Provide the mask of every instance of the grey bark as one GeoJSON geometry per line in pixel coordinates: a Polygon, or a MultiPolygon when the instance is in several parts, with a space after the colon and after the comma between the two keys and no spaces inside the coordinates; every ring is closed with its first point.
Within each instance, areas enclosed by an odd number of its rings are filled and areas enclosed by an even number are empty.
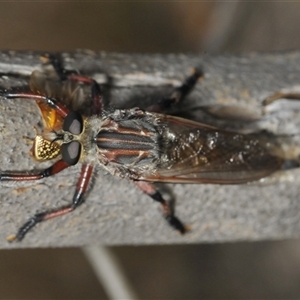
{"type": "MultiPolygon", "coordinates": [[[[51,178],[26,184],[2,183],[0,193],[0,248],[75,246],[94,244],[114,245],[192,243],[295,238],[300,236],[299,169],[280,172],[263,182],[240,185],[159,185],[161,190],[176,197],[176,215],[193,229],[187,235],[181,236],[170,228],[162,218],[159,205],[143,194],[130,182],[107,174],[99,168],[94,185],[85,203],[71,214],[39,224],[28,234],[22,242],[9,244],[5,237],[13,233],[34,213],[69,203],[78,177],[79,166],[75,166],[51,178]]],[[[137,106],[144,108],[164,97],[188,75],[192,67],[200,67],[204,69],[205,76],[175,112],[179,115],[229,129],[251,131],[266,129],[280,135],[293,133],[296,145],[300,120],[298,109],[291,101],[280,106],[271,106],[265,114],[261,106],[262,100],[278,90],[300,90],[300,52],[269,54],[252,54],[239,56],[167,55],[135,55],[95,53],[88,50],[62,54],[67,69],[75,69],[94,78],[104,86],[104,96],[111,106],[127,108],[137,106]]],[[[34,127],[40,125],[41,118],[33,100],[9,100],[2,97],[0,103],[1,170],[27,170],[45,167],[30,158],[30,140],[35,134],[34,127]]],[[[0,85],[2,89],[20,86],[27,86],[31,71],[42,68],[38,53],[17,52],[0,52],[0,85]]]]}

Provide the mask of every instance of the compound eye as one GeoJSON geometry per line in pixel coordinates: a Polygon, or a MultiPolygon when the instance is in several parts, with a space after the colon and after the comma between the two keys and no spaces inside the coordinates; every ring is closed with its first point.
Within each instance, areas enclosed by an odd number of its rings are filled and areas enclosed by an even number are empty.
{"type": "Polygon", "coordinates": [[[63,124],[63,130],[66,131],[67,131],[75,135],[77,135],[81,133],[83,129],[83,121],[82,117],[79,113],[72,111],[74,112],[70,112],[66,117],[63,124]]]}
{"type": "Polygon", "coordinates": [[[61,145],[61,149],[62,159],[69,165],[73,165],[77,164],[80,158],[82,146],[81,146],[80,142],[76,141],[72,141],[72,142],[64,144],[61,145]]]}

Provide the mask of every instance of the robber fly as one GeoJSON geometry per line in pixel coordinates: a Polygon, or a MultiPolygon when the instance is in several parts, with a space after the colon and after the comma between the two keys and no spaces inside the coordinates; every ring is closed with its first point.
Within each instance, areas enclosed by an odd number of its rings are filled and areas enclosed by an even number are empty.
{"type": "Polygon", "coordinates": [[[31,92],[3,91],[2,96],[8,98],[27,98],[35,101],[41,112],[44,122],[44,132],[36,136],[33,148],[33,155],[39,161],[56,160],[52,166],[43,170],[19,173],[0,172],[0,181],[31,181],[54,175],[71,166],[81,163],[82,165],[72,202],[65,206],[37,213],[21,226],[16,235],[10,236],[8,240],[22,240],[28,231],[40,222],[70,213],[83,203],[94,171],[99,165],[114,175],[130,180],[145,193],[161,204],[164,216],[170,225],[181,233],[185,233],[189,229],[174,215],[174,210],[152,183],[157,182],[235,184],[245,183],[262,178],[281,168],[284,159],[279,148],[276,144],[252,134],[243,134],[227,131],[204,124],[181,118],[163,114],[164,110],[183,99],[195,85],[202,72],[197,70],[183,82],[181,86],[175,89],[171,96],[160,101],[146,111],[138,108],[109,110],[105,111],[100,87],[95,80],[64,69],[61,58],[53,55],[46,55],[43,62],[52,67],[60,81],[56,83],[63,91],[65,86],[72,86],[73,95],[65,97],[61,94],[55,94],[54,84],[45,74],[36,71],[32,73],[30,81],[31,92]],[[82,93],[73,86],[90,85],[91,113],[83,116],[74,106],[83,106],[82,93]]]}

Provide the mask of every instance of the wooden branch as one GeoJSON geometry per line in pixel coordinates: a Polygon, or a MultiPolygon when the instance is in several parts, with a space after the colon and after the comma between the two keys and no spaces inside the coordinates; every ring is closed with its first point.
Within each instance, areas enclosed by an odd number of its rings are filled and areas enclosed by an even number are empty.
{"type": "MultiPolygon", "coordinates": [[[[283,172],[264,183],[229,186],[213,185],[161,185],[162,190],[171,190],[176,199],[176,214],[193,229],[186,236],[181,236],[170,228],[162,218],[159,205],[143,194],[130,182],[109,175],[99,168],[97,178],[86,202],[72,214],[39,224],[28,234],[23,242],[9,244],[6,240],[7,235],[15,233],[19,226],[36,212],[68,203],[74,190],[79,170],[76,166],[51,178],[28,184],[1,184],[0,197],[0,248],[79,246],[90,244],[121,245],[128,244],[156,244],[189,243],[292,238],[300,237],[300,206],[299,195],[300,171],[296,169],[283,172]]],[[[268,110],[269,115],[264,115],[260,105],[264,98],[281,89],[300,90],[300,51],[281,54],[255,54],[239,56],[161,55],[135,55],[95,53],[88,50],[63,54],[67,69],[75,69],[94,78],[104,85],[104,95],[113,107],[127,108],[137,106],[144,108],[169,94],[174,86],[179,85],[193,67],[203,66],[205,76],[176,112],[186,117],[224,127],[247,130],[267,129],[276,133],[288,133],[299,129],[300,118],[296,110],[268,110]],[[233,120],[231,113],[236,113],[249,121],[233,120]],[[227,112],[227,119],[215,118],[221,112],[227,112]],[[224,107],[230,107],[229,114],[224,107]]],[[[28,100],[10,100],[0,98],[0,112],[1,170],[26,170],[34,168],[41,168],[41,164],[34,162],[29,154],[31,138],[35,136],[34,128],[42,123],[34,103],[28,100]]],[[[0,52],[0,87],[7,88],[27,85],[30,73],[41,68],[39,53],[17,52],[0,52]]]]}

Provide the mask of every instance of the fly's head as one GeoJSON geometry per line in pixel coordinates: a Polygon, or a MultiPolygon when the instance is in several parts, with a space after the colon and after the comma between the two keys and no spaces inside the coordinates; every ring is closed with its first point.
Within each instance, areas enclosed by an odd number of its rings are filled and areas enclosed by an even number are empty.
{"type": "Polygon", "coordinates": [[[44,135],[36,135],[33,147],[33,154],[34,158],[40,161],[52,160],[60,156],[64,162],[65,162],[69,165],[74,165],[78,163],[83,154],[83,147],[81,141],[84,128],[84,121],[81,115],[76,112],[70,112],[64,119],[58,120],[52,119],[57,117],[56,115],[51,118],[49,116],[52,112],[47,112],[46,119],[44,112],[41,110],[45,124],[47,129],[44,135]],[[51,125],[52,129],[49,128],[51,125]]]}

